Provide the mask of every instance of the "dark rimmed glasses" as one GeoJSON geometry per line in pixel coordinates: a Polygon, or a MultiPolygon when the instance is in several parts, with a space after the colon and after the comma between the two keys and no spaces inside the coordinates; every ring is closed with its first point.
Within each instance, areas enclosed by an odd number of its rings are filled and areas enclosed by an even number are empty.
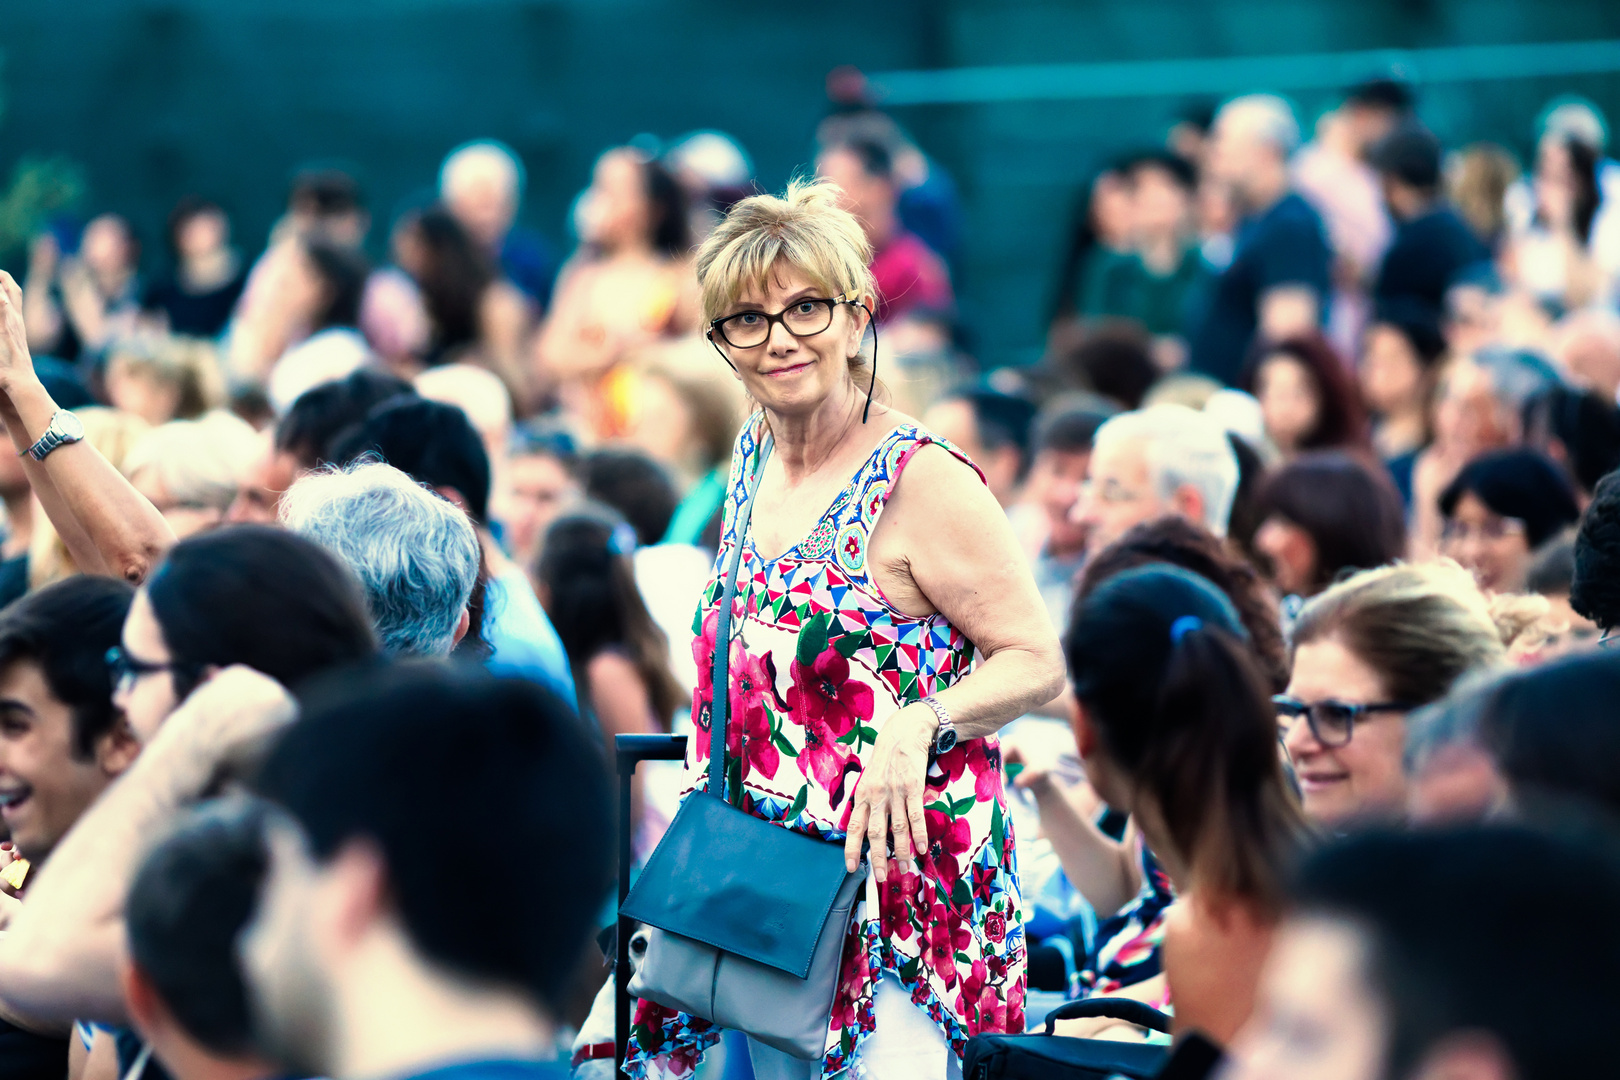
{"type": "Polygon", "coordinates": [[[107,651],[104,658],[112,678],[116,694],[126,692],[136,680],[147,675],[165,672],[184,672],[196,670],[198,665],[178,662],[159,662],[143,660],[130,654],[122,646],[114,646],[107,651]]]}
{"type": "Polygon", "coordinates": [[[710,334],[717,333],[729,346],[741,349],[758,347],[767,341],[773,324],[780,324],[793,336],[799,338],[814,336],[827,330],[831,323],[834,310],[841,304],[862,305],[841,295],[831,298],[803,297],[774,315],[760,311],[742,311],[710,322],[710,334]]]}
{"type": "Polygon", "coordinates": [[[1272,698],[1281,727],[1290,728],[1301,716],[1305,718],[1313,736],[1322,746],[1331,748],[1342,747],[1351,741],[1356,722],[1365,716],[1385,712],[1407,712],[1414,706],[1392,702],[1353,704],[1332,700],[1307,703],[1285,695],[1276,695],[1272,698]]]}

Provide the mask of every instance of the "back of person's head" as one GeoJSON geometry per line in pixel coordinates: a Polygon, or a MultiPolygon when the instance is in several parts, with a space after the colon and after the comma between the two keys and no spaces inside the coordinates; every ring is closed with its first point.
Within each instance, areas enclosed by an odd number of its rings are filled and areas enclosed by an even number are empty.
{"type": "Polygon", "coordinates": [[[324,864],[357,843],[374,850],[386,875],[386,897],[411,946],[427,964],[477,983],[522,994],[547,1011],[560,1015],[612,877],[612,819],[609,783],[598,736],[584,728],[566,704],[532,681],[491,677],[479,668],[416,662],[335,674],[302,696],[301,717],[280,739],[260,772],[257,790],[286,810],[306,834],[314,858],[324,864]],[[420,888],[423,852],[453,852],[463,871],[450,888],[420,888]],[[567,889],[557,888],[557,866],[568,866],[567,889]],[[423,813],[430,792],[434,809],[423,813]]]}
{"type": "Polygon", "coordinates": [[[1575,572],[1575,528],[1568,528],[1533,552],[1526,574],[1526,590],[1533,594],[1545,596],[1569,596],[1575,572]]]}
{"type": "Polygon", "coordinates": [[[1300,128],[1292,106],[1284,99],[1275,95],[1256,93],[1233,98],[1221,106],[1214,117],[1214,128],[1217,132],[1228,130],[1241,135],[1249,140],[1271,146],[1279,156],[1289,155],[1300,143],[1300,128]]]}
{"type": "Polygon", "coordinates": [[[1281,466],[1266,479],[1256,500],[1261,521],[1276,516],[1308,533],[1316,552],[1316,573],[1310,591],[1324,587],[1348,570],[1369,569],[1393,562],[1404,555],[1406,544],[1405,513],[1400,497],[1386,473],[1375,470],[1356,454],[1332,450],[1305,454],[1281,466]]]}
{"type": "Polygon", "coordinates": [[[321,384],[300,395],[278,422],[275,433],[275,447],[297,458],[302,468],[313,468],[328,460],[333,442],[349,429],[360,425],[372,409],[383,402],[400,397],[414,397],[417,393],[409,382],[392,374],[362,369],[342,379],[321,384]]]}
{"type": "Polygon", "coordinates": [[[667,530],[680,498],[667,471],[649,456],[634,450],[613,449],[595,451],[581,459],[579,473],[585,496],[612,509],[622,516],[633,528],[637,546],[648,546],[659,543],[667,530]]]}
{"type": "Polygon", "coordinates": [[[1583,491],[1591,492],[1602,477],[1620,466],[1620,408],[1594,391],[1559,385],[1537,392],[1526,403],[1522,414],[1526,443],[1560,461],[1583,491]]]}
{"type": "Polygon", "coordinates": [[[1150,480],[1160,498],[1168,500],[1184,485],[1199,493],[1205,513],[1202,524],[1217,536],[1226,536],[1231,508],[1240,477],[1237,461],[1225,432],[1216,421],[1184,405],[1154,405],[1111,418],[1097,430],[1094,442],[1098,448],[1108,443],[1141,443],[1146,459],[1150,480]]]}
{"type": "Polygon", "coordinates": [[[1098,398],[1092,399],[1075,395],[1064,395],[1046,406],[1033,420],[1030,437],[1031,457],[1047,452],[1077,454],[1090,453],[1100,426],[1119,411],[1113,403],[1098,398]]]}
{"type": "Polygon", "coordinates": [[[1088,559],[1077,586],[1077,602],[1081,602],[1107,581],[1130,569],[1157,564],[1180,567],[1209,581],[1224,593],[1233,605],[1270,685],[1279,692],[1288,682],[1288,655],[1280,626],[1278,605],[1251,564],[1232,554],[1222,542],[1201,526],[1180,517],[1165,517],[1133,527],[1123,537],[1088,559]]]}
{"type": "Polygon", "coordinates": [[[318,168],[302,171],[294,178],[288,201],[289,209],[319,219],[329,218],[358,213],[364,210],[365,202],[360,186],[352,176],[338,169],[318,168]]]}
{"type": "Polygon", "coordinates": [[[1417,123],[1399,125],[1367,150],[1368,160],[1381,174],[1411,188],[1426,192],[1437,191],[1441,179],[1442,145],[1435,135],[1417,123]]]}
{"type": "Polygon", "coordinates": [[[1488,376],[1492,392],[1499,403],[1516,417],[1521,415],[1526,402],[1537,393],[1560,383],[1560,375],[1549,361],[1534,352],[1497,345],[1478,349],[1469,359],[1488,376]]]}
{"type": "MultiPolygon", "coordinates": [[[[1332,919],[1361,939],[1360,981],[1372,991],[1386,1038],[1383,1077],[1411,1078],[1448,1047],[1473,1049],[1472,1058],[1490,1060],[1480,1049],[1495,1049],[1508,1059],[1488,1075],[1545,1078],[1606,1075],[1612,1070],[1612,1050],[1604,1040],[1570,1036],[1574,1033],[1604,1031],[1620,1006],[1620,986],[1612,975],[1620,966],[1620,925],[1612,916],[1620,906],[1620,865],[1608,839],[1590,835],[1557,836],[1519,826],[1498,824],[1450,830],[1364,833],[1323,849],[1304,863],[1293,890],[1299,916],[1332,919]],[[1505,972],[1535,972],[1533,980],[1504,978],[1505,972]]],[[[1487,1075],[1466,1070],[1452,1073],[1441,1064],[1434,1075],[1487,1075]]]]}
{"type": "Polygon", "coordinates": [[[1187,193],[1196,191],[1198,180],[1197,166],[1183,157],[1167,149],[1150,149],[1133,156],[1126,167],[1126,173],[1134,181],[1140,174],[1152,170],[1162,172],[1187,193]]]}
{"type": "Polygon", "coordinates": [[[1360,445],[1367,440],[1366,418],[1358,390],[1347,367],[1324,336],[1315,332],[1288,338],[1278,342],[1257,342],[1240,380],[1242,389],[1252,394],[1260,395],[1263,369],[1281,356],[1300,365],[1314,386],[1317,400],[1317,415],[1311,428],[1300,436],[1295,449],[1304,450],[1360,445]]]}
{"type": "Polygon", "coordinates": [[[1620,726],[1615,717],[1615,702],[1620,699],[1620,658],[1608,650],[1596,650],[1523,670],[1504,680],[1488,695],[1481,716],[1482,738],[1511,787],[1519,811],[1533,816],[1544,808],[1556,814],[1566,802],[1590,805],[1620,822],[1620,726]]]}
{"type": "Polygon", "coordinates": [[[685,258],[690,252],[693,243],[686,193],[672,173],[656,159],[644,158],[641,163],[644,181],[644,188],[652,230],[648,238],[654,250],[670,258],[685,258]]]}
{"type": "Polygon", "coordinates": [[[1282,866],[1301,830],[1299,810],[1287,787],[1277,747],[1277,727],[1267,685],[1246,640],[1246,632],[1230,600],[1208,580],[1178,567],[1159,565],[1125,571],[1103,583],[1076,605],[1064,643],[1075,694],[1109,757],[1152,797],[1170,837],[1202,886],[1254,900],[1273,910],[1280,901],[1282,866]]]}
{"type": "Polygon", "coordinates": [[[993,452],[1008,448],[1015,450],[1019,461],[1018,480],[1027,473],[1030,457],[1030,434],[1036,411],[1035,405],[1026,398],[982,386],[968,386],[951,392],[944,400],[960,400],[972,410],[978,440],[985,450],[993,452]]]}
{"type": "Polygon", "coordinates": [[[239,1058],[254,1052],[247,993],[236,955],[236,939],[254,914],[267,864],[263,835],[264,814],[262,804],[246,798],[209,801],[185,812],[147,854],[131,884],[125,904],[125,922],[135,981],[153,994],[185,1034],[215,1056],[239,1058]]]}
{"type": "Polygon", "coordinates": [[[1378,674],[1384,685],[1384,698],[1412,708],[1441,699],[1462,674],[1505,664],[1507,657],[1504,635],[1513,632],[1508,625],[1499,626],[1491,604],[1465,569],[1448,561],[1414,564],[1399,564],[1362,571],[1316,595],[1304,605],[1290,632],[1291,651],[1311,642],[1334,639],[1378,674]]]}
{"type": "Polygon", "coordinates": [[[604,650],[615,649],[627,655],[639,670],[656,714],[667,727],[683,695],[668,667],[668,640],[650,615],[636,585],[632,555],[637,545],[633,528],[616,512],[603,505],[586,504],[557,519],[547,528],[536,571],[548,613],[569,656],[579,672],[604,650]]]}
{"type": "Polygon", "coordinates": [[[1163,374],[1151,354],[1151,340],[1132,323],[1104,324],[1089,334],[1068,354],[1059,359],[1058,365],[1065,378],[1078,387],[1090,390],[1116,403],[1126,410],[1139,409],[1147,393],[1163,374]]]}
{"type": "Polygon", "coordinates": [[[450,653],[480,569],[480,544],[467,514],[391,465],[361,461],[342,469],[333,468],[301,478],[283,496],[279,510],[283,526],[316,542],[343,561],[361,582],[383,652],[390,654],[442,656],[450,653]]]}
{"type": "Polygon", "coordinates": [[[525,176],[521,159],[504,143],[491,139],[482,139],[462,144],[454,149],[445,157],[439,172],[439,196],[449,200],[464,187],[478,182],[493,181],[503,195],[514,201],[521,197],[525,176]]]}
{"type": "Polygon", "coordinates": [[[1377,77],[1360,82],[1347,91],[1345,98],[1346,103],[1356,106],[1379,109],[1397,113],[1409,112],[1415,106],[1416,96],[1410,83],[1387,77],[1377,77]]]}
{"type": "Polygon", "coordinates": [[[491,485],[491,465],[484,443],[465,413],[455,406],[418,398],[385,401],[372,409],[359,426],[337,440],[330,454],[332,462],[345,466],[370,453],[433,489],[458,495],[476,525],[486,523],[491,485]]]}
{"type": "Polygon", "coordinates": [[[1620,627],[1620,473],[1611,473],[1599,482],[1581,520],[1576,537],[1574,553],[1574,572],[1570,592],[1570,604],[1576,612],[1591,620],[1604,630],[1620,627]]]}
{"type": "Polygon", "coordinates": [[[260,448],[260,438],[247,423],[222,410],[194,420],[175,420],[152,429],[137,441],[123,462],[122,471],[145,492],[152,489],[141,482],[140,473],[148,472],[172,507],[224,511],[231,505],[260,448]]]}
{"type": "Polygon", "coordinates": [[[1577,520],[1580,514],[1575,495],[1565,474],[1544,455],[1532,450],[1514,448],[1488,452],[1470,461],[1441,493],[1439,503],[1442,514],[1450,518],[1464,495],[1473,494],[1493,513],[1522,522],[1529,547],[1535,548],[1577,520]]]}
{"type": "Polygon", "coordinates": [[[243,525],[195,536],[175,545],[144,587],[175,667],[176,696],[183,699],[195,688],[205,668],[244,664],[290,687],[319,671],[374,655],[377,644],[362,592],[353,574],[317,542],[270,526],[243,525]]]}
{"type": "Polygon", "coordinates": [[[361,304],[370,268],[364,256],[354,249],[326,239],[309,238],[304,240],[305,254],[322,283],[323,300],[311,320],[311,329],[317,331],[334,327],[353,327],[358,324],[361,304]]]}
{"type": "Polygon", "coordinates": [[[418,394],[424,398],[455,406],[463,411],[487,443],[500,447],[508,437],[513,422],[514,410],[511,394],[504,382],[489,369],[472,363],[450,363],[428,369],[417,376],[414,384],[418,394]]]}
{"type": "Polygon", "coordinates": [[[113,681],[106,659],[107,652],[119,644],[122,627],[134,596],[134,588],[121,580],[91,576],[75,576],[41,588],[0,609],[0,669],[23,660],[37,664],[51,695],[71,710],[72,753],[81,760],[93,758],[97,742],[114,730],[121,718],[112,704],[113,681]]]}

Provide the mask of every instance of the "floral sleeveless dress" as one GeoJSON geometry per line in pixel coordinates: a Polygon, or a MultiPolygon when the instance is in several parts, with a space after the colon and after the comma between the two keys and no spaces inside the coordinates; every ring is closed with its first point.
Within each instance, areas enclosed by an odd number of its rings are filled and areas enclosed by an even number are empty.
{"type": "MultiPolygon", "coordinates": [[[[744,810],[808,835],[842,841],[863,766],[887,716],[968,674],[975,646],[941,615],[918,619],[895,610],[867,574],[867,547],[892,489],[918,447],[934,442],[972,466],[962,452],[913,425],[887,435],[805,539],[775,560],[766,561],[747,540],[739,569],[731,657],[728,789],[740,783],[744,810]]],[[[893,972],[960,1056],[970,1035],[1024,1031],[1026,950],[1011,823],[1005,802],[999,743],[992,737],[962,741],[930,764],[925,790],[928,849],[912,871],[869,886],[846,931],[843,966],[828,1033],[822,1075],[836,1077],[849,1067],[862,1040],[874,1029],[872,997],[882,972],[893,972]]],[[[693,789],[706,785],[713,655],[724,566],[738,540],[733,523],[757,468],[765,421],[758,413],[745,426],[734,448],[719,557],[695,619],[693,653],[700,673],[686,763],[693,789]]],[[[638,1000],[626,1070],[644,1077],[653,1062],[675,1077],[689,1074],[720,1032],[702,1020],[638,1000]]]]}

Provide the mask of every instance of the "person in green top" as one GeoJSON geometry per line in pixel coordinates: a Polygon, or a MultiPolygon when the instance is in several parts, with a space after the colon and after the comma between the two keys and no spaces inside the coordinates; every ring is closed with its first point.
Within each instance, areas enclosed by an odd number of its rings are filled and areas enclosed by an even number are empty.
{"type": "Polygon", "coordinates": [[[1137,156],[1123,169],[1132,205],[1129,247],[1096,261],[1083,281],[1080,308],[1082,315],[1133,318],[1155,337],[1182,336],[1212,274],[1197,251],[1192,214],[1197,178],[1193,165],[1168,152],[1156,151],[1137,156]]]}

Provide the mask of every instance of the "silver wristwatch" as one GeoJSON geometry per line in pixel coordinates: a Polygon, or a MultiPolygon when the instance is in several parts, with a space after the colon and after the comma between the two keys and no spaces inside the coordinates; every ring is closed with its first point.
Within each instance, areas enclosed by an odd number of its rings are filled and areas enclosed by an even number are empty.
{"type": "Polygon", "coordinates": [[[922,703],[928,706],[935,714],[939,722],[934,741],[934,751],[937,756],[947,753],[957,745],[959,737],[953,722],[947,710],[934,696],[922,698],[922,703]]]}
{"type": "Polygon", "coordinates": [[[58,408],[46,430],[34,444],[27,450],[27,454],[36,461],[42,461],[53,451],[64,445],[80,441],[84,438],[84,429],[81,420],[68,410],[58,408]]]}

